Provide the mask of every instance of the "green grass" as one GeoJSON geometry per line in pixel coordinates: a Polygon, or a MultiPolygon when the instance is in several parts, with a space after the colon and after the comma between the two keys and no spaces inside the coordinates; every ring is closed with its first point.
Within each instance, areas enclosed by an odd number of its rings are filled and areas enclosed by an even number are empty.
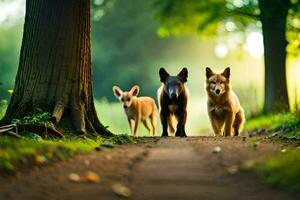
{"type": "Polygon", "coordinates": [[[264,180],[267,184],[287,191],[292,192],[300,192],[300,151],[298,150],[287,150],[286,152],[281,154],[281,155],[269,159],[257,167],[257,170],[259,174],[263,176],[264,180]]]}
{"type": "Polygon", "coordinates": [[[295,115],[291,113],[280,113],[282,114],[264,115],[260,116],[250,119],[247,120],[245,125],[245,129],[246,131],[250,131],[256,129],[262,128],[270,130],[277,130],[281,128],[294,128],[300,125],[300,118],[295,115]]]}
{"type": "Polygon", "coordinates": [[[94,138],[70,136],[60,140],[44,140],[37,136],[32,138],[33,133],[31,134],[24,134],[23,139],[18,139],[7,136],[0,136],[0,171],[16,171],[25,167],[30,167],[33,165],[43,165],[60,160],[73,156],[77,154],[82,154],[90,152],[101,145],[105,140],[109,140],[112,144],[122,144],[135,143],[137,140],[131,137],[124,135],[120,135],[114,136],[107,138],[100,137],[94,138]]]}
{"type": "MultiPolygon", "coordinates": [[[[136,143],[138,139],[122,134],[114,135],[107,138],[91,136],[72,136],[68,135],[60,140],[52,138],[53,139],[44,140],[37,134],[29,132],[23,132],[19,134],[23,137],[19,139],[7,136],[0,136],[0,171],[16,171],[25,167],[30,167],[33,165],[43,165],[70,157],[75,155],[89,152],[100,146],[106,139],[112,144],[123,144],[136,143]]],[[[14,119],[11,123],[22,124],[35,124],[44,125],[50,127],[55,127],[50,120],[51,114],[41,110],[37,110],[21,119],[14,119]]],[[[3,115],[6,107],[4,104],[1,108],[1,115],[3,115]]],[[[114,122],[116,122],[116,120],[110,119],[114,122]]],[[[104,104],[105,107],[110,105],[104,104]]],[[[122,121],[117,120],[122,123],[122,121]]]]}

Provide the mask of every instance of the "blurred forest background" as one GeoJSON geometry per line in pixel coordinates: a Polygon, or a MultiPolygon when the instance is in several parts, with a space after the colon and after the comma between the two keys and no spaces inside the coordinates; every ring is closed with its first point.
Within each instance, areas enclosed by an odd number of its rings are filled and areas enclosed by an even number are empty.
{"type": "MultiPolygon", "coordinates": [[[[109,126],[111,131],[117,133],[129,133],[129,128],[122,106],[115,98],[112,92],[112,86],[117,85],[124,90],[129,90],[135,83],[141,86],[140,95],[146,95],[156,98],[156,91],[160,84],[158,73],[159,67],[164,67],[172,74],[176,74],[183,67],[187,67],[189,71],[189,76],[187,84],[190,90],[190,97],[188,123],[187,128],[189,135],[201,133],[210,129],[206,109],[206,94],[204,89],[205,77],[205,67],[210,67],[215,70],[220,71],[229,66],[232,70],[232,79],[233,88],[237,93],[248,117],[256,115],[262,111],[264,92],[264,77],[263,40],[260,21],[250,21],[241,29],[239,24],[229,18],[221,25],[210,21],[216,31],[207,30],[200,34],[185,27],[180,29],[169,29],[160,23],[159,14],[157,4],[158,0],[145,1],[141,0],[94,0],[92,8],[92,56],[94,93],[99,117],[103,124],[109,126]]],[[[25,0],[0,0],[0,7],[0,108],[0,118],[3,116],[11,95],[18,66],[23,29],[25,6],[25,0]]],[[[288,91],[291,109],[295,109],[300,95],[300,81],[298,77],[300,73],[300,58],[295,47],[300,40],[294,40],[288,47],[288,53],[287,63],[288,91]]],[[[231,0],[229,5],[238,7],[253,1],[231,0]]],[[[148,135],[145,129],[141,129],[144,135],[148,135]]]]}

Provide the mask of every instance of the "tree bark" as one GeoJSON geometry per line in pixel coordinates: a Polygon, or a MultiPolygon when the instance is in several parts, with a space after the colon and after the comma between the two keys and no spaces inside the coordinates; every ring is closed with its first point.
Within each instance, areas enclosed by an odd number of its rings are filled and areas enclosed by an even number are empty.
{"type": "Polygon", "coordinates": [[[99,122],[95,109],[93,99],[91,69],[90,21],[90,0],[26,0],[26,11],[23,38],[18,71],[15,84],[14,92],[3,121],[8,122],[14,118],[21,118],[38,108],[53,113],[52,121],[59,124],[63,118],[72,122],[73,128],[76,132],[85,133],[86,131],[95,132],[106,135],[112,134],[99,122]]]}
{"type": "Polygon", "coordinates": [[[286,77],[286,57],[287,53],[286,50],[287,44],[286,35],[286,27],[288,11],[291,6],[290,0],[259,0],[259,5],[261,13],[260,15],[260,19],[262,23],[262,28],[264,45],[264,49],[265,73],[265,96],[263,112],[266,113],[282,112],[289,111],[289,104],[287,88],[286,77]]]}

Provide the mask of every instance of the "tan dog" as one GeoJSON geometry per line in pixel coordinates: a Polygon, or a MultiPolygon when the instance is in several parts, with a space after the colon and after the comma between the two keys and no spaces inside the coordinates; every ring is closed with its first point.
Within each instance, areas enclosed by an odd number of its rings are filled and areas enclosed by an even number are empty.
{"type": "Polygon", "coordinates": [[[221,73],[214,73],[210,68],[206,68],[206,89],[208,97],[207,105],[208,113],[215,135],[236,136],[240,135],[245,120],[243,108],[241,106],[238,98],[231,88],[230,81],[230,68],[228,67],[221,73]]]}
{"type": "Polygon", "coordinates": [[[140,121],[142,121],[147,130],[150,132],[150,129],[148,125],[147,120],[149,118],[151,119],[152,131],[153,136],[155,136],[156,132],[156,122],[157,108],[154,99],[145,96],[143,97],[137,97],[137,96],[139,92],[139,86],[136,85],[132,87],[130,91],[127,91],[123,92],[119,87],[115,86],[113,86],[113,91],[116,97],[123,103],[123,107],[127,116],[131,132],[135,137],[139,124],[140,121]]]}

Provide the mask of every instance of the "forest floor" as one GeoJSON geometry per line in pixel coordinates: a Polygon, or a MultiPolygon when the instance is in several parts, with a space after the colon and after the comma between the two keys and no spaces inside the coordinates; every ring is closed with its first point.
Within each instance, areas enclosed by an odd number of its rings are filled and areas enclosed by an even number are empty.
{"type": "Polygon", "coordinates": [[[18,172],[12,176],[0,176],[0,200],[18,199],[98,199],[109,200],[120,199],[145,200],[172,200],[235,199],[300,199],[299,196],[274,189],[262,183],[262,178],[252,171],[246,170],[258,161],[280,153],[287,144],[268,140],[264,140],[257,143],[257,139],[238,137],[233,138],[227,137],[196,137],[178,138],[172,137],[164,138],[157,137],[153,138],[142,138],[137,144],[119,145],[113,148],[108,148],[83,155],[79,155],[72,158],[43,167],[36,167],[32,169],[18,172]],[[91,178],[81,178],[87,176],[91,178]]]}

